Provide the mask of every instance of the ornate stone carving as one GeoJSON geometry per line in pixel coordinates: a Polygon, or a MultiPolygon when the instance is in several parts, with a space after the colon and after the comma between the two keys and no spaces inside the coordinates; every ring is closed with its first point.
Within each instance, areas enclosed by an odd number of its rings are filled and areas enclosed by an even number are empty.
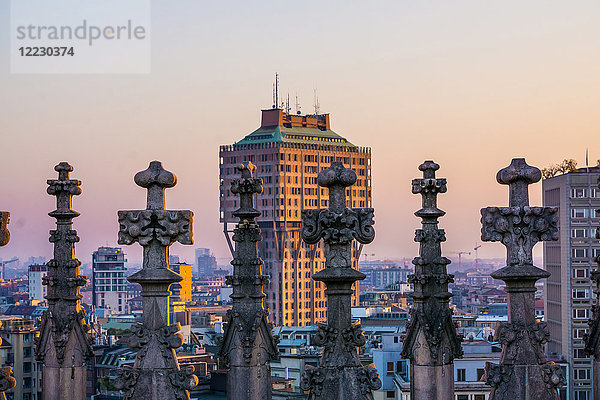
{"type": "Polygon", "coordinates": [[[534,311],[535,282],[539,279],[549,277],[549,273],[533,265],[532,252],[533,247],[538,241],[558,240],[558,209],[554,207],[529,207],[528,185],[541,180],[541,172],[537,168],[527,165],[523,158],[512,159],[511,165],[497,172],[498,183],[509,185],[509,207],[489,207],[481,210],[482,220],[482,241],[501,241],[507,248],[507,265],[491,274],[494,278],[504,280],[509,298],[509,322],[501,325],[496,334],[498,340],[503,344],[500,365],[488,363],[486,367],[487,382],[492,386],[490,400],[541,399],[558,400],[557,388],[565,384],[560,367],[546,361],[542,345],[550,338],[547,324],[536,322],[534,311]]]}
{"type": "Polygon", "coordinates": [[[325,348],[318,368],[307,368],[302,377],[301,388],[310,392],[309,399],[346,400],[372,399],[371,391],[381,388],[381,381],[373,369],[364,369],[358,358],[357,347],[364,345],[365,339],[359,324],[353,324],[350,311],[351,304],[352,286],[356,281],[364,279],[365,275],[352,268],[351,243],[355,239],[362,243],[369,243],[374,239],[373,208],[353,209],[346,208],[346,188],[354,184],[357,178],[353,170],[347,169],[339,162],[335,162],[318,175],[318,182],[320,186],[329,188],[329,209],[303,210],[302,215],[303,224],[302,233],[303,240],[309,244],[315,244],[322,238],[325,244],[326,267],[312,276],[314,280],[325,282],[327,288],[328,324],[320,324],[314,340],[315,344],[325,348]]]}
{"type": "Polygon", "coordinates": [[[421,194],[423,207],[414,214],[422,219],[422,228],[415,231],[415,241],[419,243],[419,256],[414,258],[415,272],[407,278],[414,286],[414,291],[411,295],[414,299],[402,352],[403,357],[411,359],[411,398],[453,399],[454,394],[453,359],[462,356],[461,339],[452,320],[452,313],[449,307],[449,300],[452,295],[448,290],[448,284],[453,282],[453,275],[447,273],[446,267],[451,261],[441,255],[441,242],[446,240],[444,229],[438,229],[438,218],[446,214],[437,207],[437,194],[447,192],[446,178],[436,178],[435,174],[440,166],[432,161],[426,161],[418,167],[423,173],[423,178],[412,180],[412,194],[421,194]]]}
{"type": "Polygon", "coordinates": [[[164,170],[160,162],[152,161],[147,169],[136,174],[134,180],[137,185],[147,189],[147,210],[127,210],[118,212],[119,226],[118,243],[128,245],[138,242],[143,248],[143,269],[129,277],[128,281],[138,283],[142,286],[143,308],[143,323],[132,324],[131,333],[128,339],[129,346],[138,350],[133,368],[123,369],[113,384],[125,392],[125,398],[133,400],[189,400],[189,390],[197,385],[197,378],[192,374],[193,370],[180,370],[174,350],[183,345],[183,336],[177,332],[181,329],[179,324],[169,324],[169,286],[182,280],[181,276],[169,269],[168,258],[168,248],[172,243],[192,244],[192,212],[187,210],[165,210],[165,189],[175,186],[177,179],[171,172],[164,170]]]}
{"type": "Polygon", "coordinates": [[[43,283],[48,286],[47,296],[48,308],[44,313],[40,329],[40,335],[36,340],[35,358],[43,362],[43,399],[50,400],[67,398],[85,400],[86,392],[86,363],[93,355],[88,326],[84,323],[85,311],[81,310],[79,287],[85,285],[86,277],[78,274],[80,263],[74,256],[74,244],[80,241],[76,231],[72,229],[72,220],[80,214],[71,209],[72,197],[81,194],[80,181],[69,177],[74,168],[66,162],[61,162],[54,168],[58,175],[58,179],[49,179],[47,193],[56,197],[56,209],[48,214],[56,220],[56,230],[51,230],[49,240],[54,246],[54,256],[47,264],[49,272],[43,283]]]}
{"type": "Polygon", "coordinates": [[[9,222],[10,218],[10,214],[11,213],[2,211],[1,213],[0,211],[0,247],[7,245],[10,239],[10,233],[7,226],[9,222]]]}
{"type": "MultiPolygon", "coordinates": [[[[12,377],[12,367],[5,367],[0,369],[0,400],[6,400],[6,395],[5,397],[4,391],[14,388],[16,385],[16,381],[14,377],[12,377]]],[[[9,222],[9,218],[10,214],[7,212],[0,212],[0,247],[7,245],[10,239],[10,234],[7,226],[9,222]]],[[[2,339],[0,337],[0,343],[2,343],[2,339]]]]}
{"type": "Polygon", "coordinates": [[[258,257],[257,244],[262,238],[260,230],[255,218],[261,215],[255,208],[253,203],[254,193],[262,193],[262,180],[251,177],[256,167],[250,161],[237,166],[242,178],[232,180],[231,192],[240,196],[240,208],[232,214],[239,219],[232,238],[236,245],[234,258],[231,263],[234,267],[233,275],[227,277],[227,282],[233,286],[233,307],[227,314],[228,321],[219,354],[221,360],[230,365],[227,380],[227,392],[229,400],[264,400],[271,399],[272,385],[269,361],[278,358],[277,339],[272,334],[272,326],[268,320],[269,311],[263,305],[264,294],[262,286],[268,283],[268,276],[261,274],[262,260],[258,257]]]}

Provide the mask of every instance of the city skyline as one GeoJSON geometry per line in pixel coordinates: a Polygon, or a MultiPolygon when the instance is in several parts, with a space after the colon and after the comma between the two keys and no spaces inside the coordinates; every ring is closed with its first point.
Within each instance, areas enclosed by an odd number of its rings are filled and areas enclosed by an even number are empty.
{"type": "MultiPolygon", "coordinates": [[[[11,243],[0,251],[1,258],[52,255],[47,233],[54,223],[46,214],[54,208],[52,197],[46,194],[45,180],[54,176],[53,165],[68,160],[74,167],[73,176],[82,180],[83,193],[74,200],[73,208],[82,214],[74,224],[81,237],[75,252],[86,263],[99,245],[116,246],[118,226],[116,211],[145,197],[144,192],[131,183],[131,176],[157,158],[180,179],[167,200],[170,208],[190,209],[195,212],[194,246],[211,248],[220,260],[231,257],[218,220],[218,147],[232,143],[259,127],[260,109],[271,106],[271,85],[275,71],[280,73],[282,94],[299,95],[303,112],[310,112],[316,87],[322,112],[332,113],[332,129],[349,140],[372,148],[376,239],[365,251],[383,258],[416,256],[418,247],[412,236],[420,221],[412,213],[420,199],[410,193],[410,181],[420,175],[417,166],[428,158],[440,164],[439,176],[448,178],[448,191],[439,205],[448,213],[441,225],[448,233],[443,252],[471,251],[480,240],[478,209],[509,193],[494,181],[495,172],[517,156],[525,156],[529,164],[542,168],[572,157],[583,167],[586,148],[592,165],[599,157],[597,135],[600,80],[595,67],[600,58],[597,20],[600,6],[592,1],[566,5],[559,2],[503,3],[503,7],[467,2],[460,5],[387,3],[388,13],[367,5],[301,7],[242,5],[228,14],[222,6],[191,4],[170,7],[154,2],[153,14],[165,16],[152,25],[153,73],[146,75],[10,75],[6,64],[0,65],[0,84],[6,92],[0,101],[3,114],[2,143],[5,150],[1,160],[4,209],[11,211],[11,243]],[[310,49],[309,56],[285,58],[280,51],[286,46],[310,49]],[[290,20],[280,36],[268,26],[283,15],[290,20]],[[222,28],[234,23],[240,26],[233,33],[222,28]]],[[[479,250],[480,258],[503,257],[502,249],[486,243],[479,250]]],[[[541,205],[541,183],[532,186],[531,204],[541,205]]],[[[174,245],[172,252],[192,261],[193,250],[174,245]]],[[[0,20],[8,26],[8,4],[0,4],[0,20]]],[[[129,260],[141,260],[140,249],[127,249],[129,260]]],[[[8,46],[7,33],[1,33],[0,48],[8,46]]]]}

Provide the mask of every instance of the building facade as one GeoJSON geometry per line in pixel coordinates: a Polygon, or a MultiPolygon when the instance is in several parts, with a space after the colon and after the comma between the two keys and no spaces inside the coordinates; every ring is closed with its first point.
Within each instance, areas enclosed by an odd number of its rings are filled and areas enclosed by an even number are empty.
{"type": "Polygon", "coordinates": [[[570,393],[569,400],[592,400],[592,360],[584,353],[584,335],[588,330],[588,321],[593,298],[593,289],[590,279],[590,270],[595,268],[594,257],[600,255],[600,245],[595,238],[596,229],[599,225],[600,215],[596,210],[600,208],[600,191],[597,186],[600,167],[591,167],[545,179],[543,183],[543,206],[559,206],[559,214],[560,240],[555,242],[544,242],[544,259],[545,269],[552,274],[547,280],[544,297],[545,301],[544,317],[548,324],[551,336],[547,346],[548,356],[559,356],[569,361],[568,386],[570,393]]]}
{"type": "Polygon", "coordinates": [[[13,369],[13,375],[17,382],[16,387],[6,392],[7,399],[22,400],[42,400],[42,363],[36,361],[34,353],[35,339],[38,332],[34,325],[34,321],[18,318],[5,317],[1,319],[0,336],[2,339],[2,347],[0,351],[0,363],[2,367],[11,366],[13,369]]]}
{"type": "Polygon", "coordinates": [[[45,297],[47,294],[47,286],[42,284],[42,280],[48,273],[48,267],[45,265],[30,265],[28,268],[28,278],[29,298],[31,302],[45,303],[45,297]]]}
{"type": "Polygon", "coordinates": [[[95,307],[109,309],[112,314],[125,314],[128,312],[127,301],[128,300],[126,286],[127,284],[125,262],[127,261],[121,248],[101,247],[92,254],[92,302],[95,307]]]}
{"type": "Polygon", "coordinates": [[[195,252],[196,270],[199,277],[203,278],[212,276],[214,273],[214,271],[217,267],[217,262],[215,256],[211,254],[210,249],[206,248],[196,248],[195,252]]]}
{"type": "MultiPolygon", "coordinates": [[[[317,176],[320,171],[329,167],[332,161],[342,161],[345,167],[353,169],[358,177],[356,185],[347,189],[348,207],[372,207],[371,178],[371,148],[358,147],[331,130],[329,115],[292,115],[281,109],[274,108],[262,111],[261,127],[233,145],[220,146],[220,217],[231,250],[233,251],[230,235],[235,220],[231,213],[239,208],[239,203],[230,190],[232,179],[240,177],[236,166],[243,161],[251,161],[256,167],[255,176],[263,180],[263,192],[256,195],[255,207],[262,213],[257,220],[262,232],[263,241],[259,243],[259,256],[264,260],[263,273],[271,277],[269,284],[265,286],[266,304],[271,313],[271,320],[277,325],[288,325],[305,326],[326,320],[326,301],[324,283],[312,281],[311,276],[324,267],[325,258],[322,244],[308,245],[301,240],[301,210],[305,208],[328,208],[328,189],[318,187],[317,176]]],[[[359,247],[353,247],[353,268],[357,267],[356,263],[359,247]]]]}

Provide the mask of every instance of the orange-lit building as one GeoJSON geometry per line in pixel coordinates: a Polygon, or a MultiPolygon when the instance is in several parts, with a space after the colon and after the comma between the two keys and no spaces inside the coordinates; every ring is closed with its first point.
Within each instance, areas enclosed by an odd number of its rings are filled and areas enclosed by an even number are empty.
{"type": "MultiPolygon", "coordinates": [[[[307,245],[301,239],[301,210],[305,208],[328,208],[328,190],[317,185],[317,174],[336,160],[342,161],[347,168],[352,168],[357,174],[357,184],[347,191],[348,207],[372,207],[371,180],[371,148],[358,147],[331,130],[329,114],[311,115],[290,114],[281,109],[274,108],[262,111],[261,127],[233,145],[220,146],[220,217],[229,245],[233,251],[230,235],[237,220],[231,215],[239,206],[239,198],[230,192],[231,180],[240,176],[235,166],[242,162],[251,161],[257,168],[254,175],[263,180],[263,193],[256,195],[255,206],[262,214],[257,220],[262,231],[263,241],[259,243],[259,255],[264,260],[263,273],[271,277],[270,283],[265,288],[266,297],[265,302],[271,313],[271,319],[276,325],[305,326],[326,320],[326,301],[324,283],[311,281],[312,275],[324,267],[323,244],[307,245]]],[[[353,252],[355,269],[359,247],[355,245],[353,252]]]]}

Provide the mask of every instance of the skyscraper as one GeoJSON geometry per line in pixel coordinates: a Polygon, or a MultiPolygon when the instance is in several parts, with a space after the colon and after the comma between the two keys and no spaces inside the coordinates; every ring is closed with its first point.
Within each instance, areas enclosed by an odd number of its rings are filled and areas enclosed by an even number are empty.
{"type": "Polygon", "coordinates": [[[101,247],[92,254],[92,304],[99,308],[107,308],[114,314],[123,314],[127,313],[127,298],[125,269],[125,255],[121,248],[101,247]]]}
{"type": "Polygon", "coordinates": [[[48,272],[48,267],[45,265],[30,265],[28,268],[28,279],[29,297],[30,301],[46,302],[45,296],[47,295],[47,286],[43,285],[42,282],[43,278],[47,276],[48,272]]]}
{"type": "Polygon", "coordinates": [[[600,175],[600,167],[589,167],[543,180],[543,206],[559,206],[559,215],[560,239],[556,242],[544,242],[544,259],[545,269],[552,274],[548,279],[545,288],[545,316],[550,332],[550,339],[547,346],[548,353],[552,355],[562,355],[569,363],[569,385],[572,394],[570,400],[592,400],[591,359],[584,352],[584,335],[588,330],[588,322],[593,297],[592,284],[590,280],[590,269],[595,268],[594,257],[600,255],[600,245],[594,236],[600,220],[600,214],[595,210],[600,208],[600,189],[596,186],[600,175]]]}
{"type": "Polygon", "coordinates": [[[207,277],[212,276],[217,266],[217,262],[215,257],[211,254],[210,249],[206,248],[195,248],[195,253],[196,269],[199,277],[207,277]]]}
{"type": "MultiPolygon", "coordinates": [[[[323,283],[311,281],[312,275],[323,268],[325,259],[322,244],[308,245],[301,241],[301,210],[305,208],[328,208],[328,191],[317,184],[317,174],[337,160],[355,171],[358,177],[357,184],[347,191],[349,207],[371,207],[371,149],[364,147],[358,147],[331,130],[329,114],[307,115],[293,114],[278,108],[262,110],[261,126],[238,142],[220,148],[220,217],[231,251],[233,246],[229,236],[234,220],[231,213],[240,207],[237,200],[230,191],[231,180],[240,176],[236,166],[243,161],[251,161],[256,167],[255,176],[263,180],[263,192],[256,195],[255,206],[262,214],[257,220],[262,232],[263,241],[259,243],[259,254],[264,262],[263,273],[271,277],[270,283],[265,286],[266,303],[271,313],[271,320],[278,325],[296,325],[303,326],[326,320],[326,300],[323,283]]],[[[358,246],[353,247],[353,263],[357,262],[358,246]]]]}

